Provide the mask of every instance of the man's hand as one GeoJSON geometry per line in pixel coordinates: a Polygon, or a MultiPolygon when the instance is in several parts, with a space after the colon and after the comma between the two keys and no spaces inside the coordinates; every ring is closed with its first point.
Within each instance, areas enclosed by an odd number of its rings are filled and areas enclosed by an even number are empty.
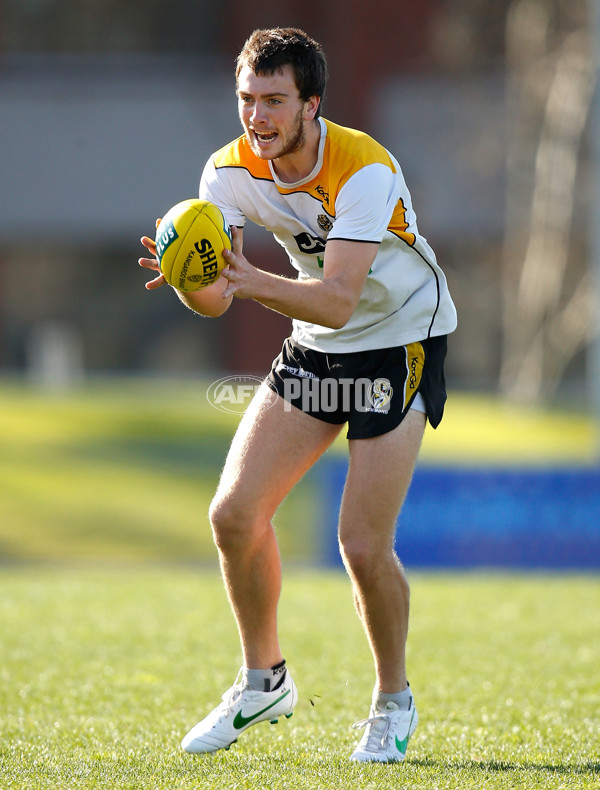
{"type": "MultiPolygon", "coordinates": [[[[138,260],[139,265],[145,268],[158,272],[158,276],[145,284],[145,289],[152,290],[160,287],[167,283],[163,275],[162,275],[156,254],[156,245],[155,240],[147,236],[143,236],[140,241],[154,257],[152,258],[147,258],[143,257],[138,260]]],[[[157,229],[161,220],[157,218],[156,223],[157,229]]]]}
{"type": "MultiPolygon", "coordinates": [[[[185,305],[198,314],[209,317],[217,317],[223,314],[230,306],[231,300],[224,292],[228,282],[220,276],[214,283],[197,291],[189,292],[183,292],[173,288],[178,297],[185,305]]],[[[144,285],[147,290],[154,290],[166,284],[166,281],[160,270],[160,266],[156,257],[156,242],[148,236],[143,236],[140,241],[153,257],[143,257],[138,260],[139,265],[150,270],[158,272],[158,276],[144,285]]],[[[238,231],[240,251],[242,232],[238,231]]],[[[156,219],[156,228],[160,223],[161,219],[156,219]]]]}
{"type": "Polygon", "coordinates": [[[253,266],[244,256],[242,251],[243,245],[243,232],[238,228],[232,225],[232,251],[224,250],[223,255],[228,265],[220,274],[229,282],[223,294],[225,298],[233,296],[242,299],[254,298],[259,291],[259,287],[265,273],[253,266]]]}
{"type": "Polygon", "coordinates": [[[374,242],[359,242],[335,239],[328,241],[324,259],[322,278],[290,279],[261,270],[249,263],[242,253],[241,230],[233,227],[233,249],[224,253],[227,265],[221,274],[223,281],[227,283],[223,296],[245,299],[251,298],[267,307],[291,318],[316,324],[334,329],[342,328],[354,313],[378,249],[378,244],[374,242]]]}

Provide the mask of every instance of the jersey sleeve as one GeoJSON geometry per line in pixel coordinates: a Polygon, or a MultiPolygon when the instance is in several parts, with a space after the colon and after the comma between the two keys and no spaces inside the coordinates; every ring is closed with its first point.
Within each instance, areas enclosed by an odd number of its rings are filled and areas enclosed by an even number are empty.
{"type": "Polygon", "coordinates": [[[334,239],[353,240],[367,242],[381,242],[392,217],[399,196],[396,174],[386,165],[376,163],[360,168],[341,188],[335,203],[335,220],[328,236],[329,240],[334,239]]]}
{"type": "Polygon", "coordinates": [[[202,175],[199,188],[199,199],[212,202],[220,209],[228,223],[237,227],[244,227],[246,219],[236,202],[230,181],[224,169],[216,169],[212,156],[205,165],[202,175]]]}

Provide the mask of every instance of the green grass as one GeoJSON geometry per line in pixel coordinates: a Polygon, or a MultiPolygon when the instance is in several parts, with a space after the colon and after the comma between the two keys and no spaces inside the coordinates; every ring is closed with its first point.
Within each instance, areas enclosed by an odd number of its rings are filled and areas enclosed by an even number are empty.
{"type": "MultiPolygon", "coordinates": [[[[300,690],[300,701],[292,720],[252,727],[230,751],[201,759],[182,754],[178,744],[186,730],[213,707],[234,678],[240,661],[239,646],[220,580],[206,513],[237,417],[215,411],[206,401],[203,382],[106,381],[64,393],[47,393],[4,381],[0,390],[0,789],[176,788],[316,790],[362,788],[591,788],[600,785],[600,578],[592,575],[414,574],[409,664],[421,720],[406,762],[399,766],[355,766],[347,760],[357,738],[351,723],[365,716],[373,682],[371,658],[352,607],[349,585],[343,574],[296,569],[314,557],[321,525],[317,466],[281,507],[276,523],[287,572],[280,612],[282,643],[300,690]]],[[[488,399],[451,396],[443,426],[425,436],[422,463],[598,463],[598,425],[584,416],[516,411],[488,399]]],[[[345,452],[343,438],[330,452],[345,452]]]]}
{"type": "MultiPolygon", "coordinates": [[[[3,381],[0,388],[0,557],[6,561],[69,560],[146,561],[214,561],[214,551],[206,514],[238,417],[215,410],[206,400],[207,381],[107,380],[62,393],[50,393],[3,381]]],[[[427,430],[421,455],[421,463],[461,464],[587,464],[599,461],[598,424],[584,415],[551,413],[511,408],[492,399],[451,394],[443,423],[437,431],[427,430]]],[[[288,497],[275,519],[284,558],[305,562],[314,556],[322,527],[318,464],[288,497]]],[[[330,452],[346,452],[346,442],[342,436],[330,452]]]]}
{"type": "MultiPolygon", "coordinates": [[[[207,512],[229,444],[239,418],[213,409],[205,397],[205,383],[110,380],[66,393],[50,393],[5,383],[0,387],[0,558],[10,561],[62,560],[123,561],[195,561],[215,558],[207,512]]],[[[291,559],[306,560],[314,554],[316,505],[310,473],[283,505],[277,519],[283,553],[291,559]]]]}
{"type": "Polygon", "coordinates": [[[422,718],[403,765],[358,767],[347,760],[357,736],[351,723],[365,715],[372,684],[370,657],[352,607],[348,583],[343,574],[295,570],[286,574],[280,611],[282,643],[301,695],[293,719],[251,727],[229,751],[201,758],[182,754],[178,744],[184,732],[211,708],[234,679],[240,659],[237,638],[218,575],[212,571],[139,567],[135,570],[84,570],[71,567],[5,569],[0,575],[0,788],[208,788],[275,788],[315,790],[353,788],[571,788],[598,788],[600,765],[600,580],[593,576],[527,576],[496,574],[412,574],[413,605],[409,653],[410,677],[422,718]]]}

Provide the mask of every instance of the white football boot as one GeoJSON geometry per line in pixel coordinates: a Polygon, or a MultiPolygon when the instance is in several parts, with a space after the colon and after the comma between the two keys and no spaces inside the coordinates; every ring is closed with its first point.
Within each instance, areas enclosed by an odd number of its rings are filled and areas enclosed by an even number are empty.
{"type": "Polygon", "coordinates": [[[279,688],[268,692],[248,688],[242,669],[234,684],[223,696],[221,703],[204,719],[197,724],[186,734],[181,743],[183,750],[189,753],[208,753],[223,749],[229,749],[230,745],[235,742],[240,734],[250,726],[267,720],[274,724],[280,716],[291,717],[298,698],[297,690],[289,670],[286,670],[285,680],[279,688]]]}
{"type": "Polygon", "coordinates": [[[350,759],[354,761],[365,762],[379,762],[386,763],[399,762],[405,759],[408,742],[417,727],[418,717],[412,698],[410,710],[402,710],[393,702],[387,702],[384,708],[380,710],[371,707],[369,718],[355,723],[354,728],[365,728],[365,732],[350,759]]]}

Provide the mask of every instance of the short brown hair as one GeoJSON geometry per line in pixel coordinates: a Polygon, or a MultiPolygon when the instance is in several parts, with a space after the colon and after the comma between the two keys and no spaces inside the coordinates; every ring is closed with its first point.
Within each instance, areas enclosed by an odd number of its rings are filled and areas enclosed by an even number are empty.
{"type": "Polygon", "coordinates": [[[247,40],[237,59],[236,80],[243,66],[247,66],[257,75],[272,74],[285,65],[290,65],[294,72],[296,86],[303,101],[307,101],[314,95],[321,99],[315,118],[319,116],[327,82],[328,74],[326,59],[320,44],[311,38],[303,31],[297,28],[256,29],[247,40]]]}

